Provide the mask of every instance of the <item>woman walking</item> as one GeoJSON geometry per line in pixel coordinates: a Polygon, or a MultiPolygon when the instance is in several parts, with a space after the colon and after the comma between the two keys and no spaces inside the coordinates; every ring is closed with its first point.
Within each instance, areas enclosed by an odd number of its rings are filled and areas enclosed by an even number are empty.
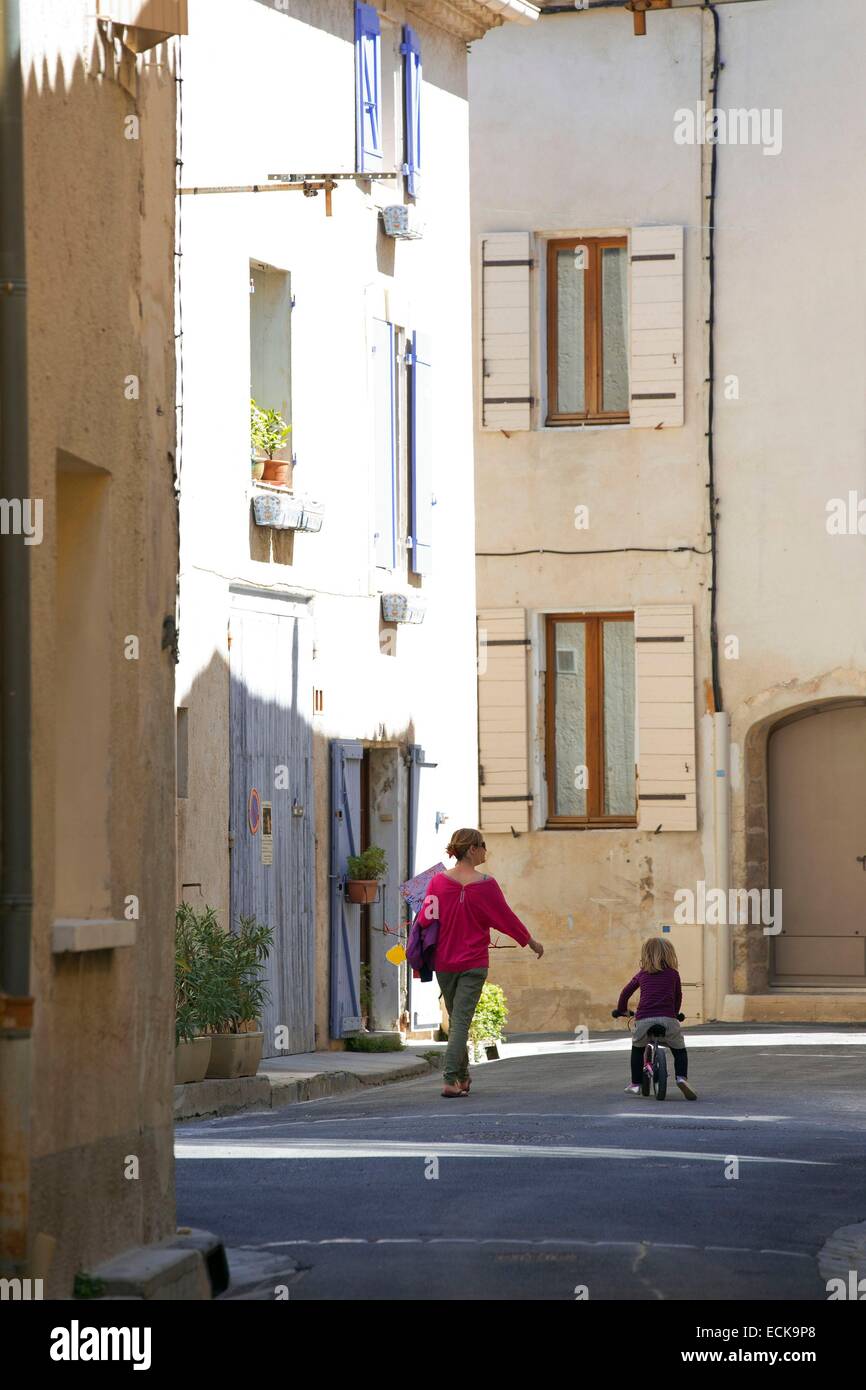
{"type": "Polygon", "coordinates": [[[435,971],[449,1017],[448,1043],[445,1055],[443,1097],[455,1098],[467,1095],[470,1089],[468,1033],[489,969],[489,934],[491,929],[505,933],[523,947],[528,945],[539,959],[544,949],[509,907],[496,880],[477,869],[486,859],[486,846],[480,831],[469,828],[456,831],[445,852],[456,859],[454,869],[436,874],[431,881],[419,915],[421,925],[438,919],[439,929],[435,953],[435,971]]]}

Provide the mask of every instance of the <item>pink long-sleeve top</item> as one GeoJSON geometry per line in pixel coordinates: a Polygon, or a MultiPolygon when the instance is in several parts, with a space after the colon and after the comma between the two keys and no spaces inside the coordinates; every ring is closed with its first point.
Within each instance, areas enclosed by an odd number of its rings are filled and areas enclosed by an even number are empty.
{"type": "Polygon", "coordinates": [[[435,967],[437,971],[456,972],[489,967],[490,930],[500,931],[525,947],[531,938],[529,931],[510,908],[497,882],[489,877],[463,885],[441,872],[431,879],[421,912],[422,923],[438,919],[440,925],[436,952],[435,967]]]}

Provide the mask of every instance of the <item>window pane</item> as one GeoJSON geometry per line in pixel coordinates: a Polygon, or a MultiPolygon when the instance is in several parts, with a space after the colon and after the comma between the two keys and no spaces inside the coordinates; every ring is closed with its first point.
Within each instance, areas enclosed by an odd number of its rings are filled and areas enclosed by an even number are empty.
{"type": "Polygon", "coordinates": [[[575,268],[586,260],[586,247],[559,251],[556,258],[557,276],[557,408],[559,413],[577,413],[585,410],[585,351],[584,328],[586,270],[575,268]]]}
{"type": "Polygon", "coordinates": [[[630,620],[603,623],[604,707],[604,814],[633,816],[635,812],[635,689],[634,624],[630,620]]]}
{"type": "Polygon", "coordinates": [[[628,312],[627,283],[627,252],[625,247],[602,248],[602,312],[603,368],[602,397],[604,411],[627,411],[629,407],[627,352],[628,312]]]}
{"type": "Polygon", "coordinates": [[[585,659],[586,641],[585,623],[575,622],[555,624],[555,650],[547,656],[554,664],[556,790],[555,815],[582,816],[587,814],[586,763],[585,659]]]}

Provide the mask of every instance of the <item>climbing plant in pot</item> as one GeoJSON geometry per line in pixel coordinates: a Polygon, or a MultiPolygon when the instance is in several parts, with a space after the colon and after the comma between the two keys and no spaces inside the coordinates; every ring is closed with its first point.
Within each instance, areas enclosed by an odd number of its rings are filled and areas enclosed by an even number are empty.
{"type": "Polygon", "coordinates": [[[213,1031],[211,1056],[207,1074],[208,1078],[231,1078],[255,1076],[262,1057],[264,1034],[259,1025],[264,1006],[270,997],[265,980],[266,962],[273,944],[274,930],[252,917],[241,916],[235,933],[222,933],[222,941],[215,946],[215,969],[225,987],[227,1003],[213,1031]]]}
{"type": "Polygon", "coordinates": [[[289,460],[275,459],[275,454],[285,447],[292,428],[276,409],[264,409],[258,406],[255,400],[251,399],[251,423],[252,467],[253,478],[260,478],[264,481],[284,485],[288,483],[291,464],[289,460]],[[261,472],[256,471],[261,464],[261,472]]]}
{"type": "Polygon", "coordinates": [[[370,903],[375,900],[379,882],[387,872],[387,863],[384,850],[377,846],[370,846],[359,855],[349,856],[347,862],[347,894],[350,902],[362,904],[370,903]]]}

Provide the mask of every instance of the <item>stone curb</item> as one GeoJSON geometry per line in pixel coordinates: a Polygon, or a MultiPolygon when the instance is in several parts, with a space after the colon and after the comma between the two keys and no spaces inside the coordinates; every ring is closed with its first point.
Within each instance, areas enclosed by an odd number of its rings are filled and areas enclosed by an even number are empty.
{"type": "Polygon", "coordinates": [[[344,1071],[331,1071],[308,1074],[294,1073],[264,1072],[254,1077],[225,1080],[209,1080],[174,1087],[174,1118],[176,1122],[206,1117],[226,1116],[249,1110],[281,1109],[292,1104],[321,1099],[416,1078],[433,1073],[437,1068],[421,1058],[411,1058],[402,1068],[362,1074],[344,1071]]]}

